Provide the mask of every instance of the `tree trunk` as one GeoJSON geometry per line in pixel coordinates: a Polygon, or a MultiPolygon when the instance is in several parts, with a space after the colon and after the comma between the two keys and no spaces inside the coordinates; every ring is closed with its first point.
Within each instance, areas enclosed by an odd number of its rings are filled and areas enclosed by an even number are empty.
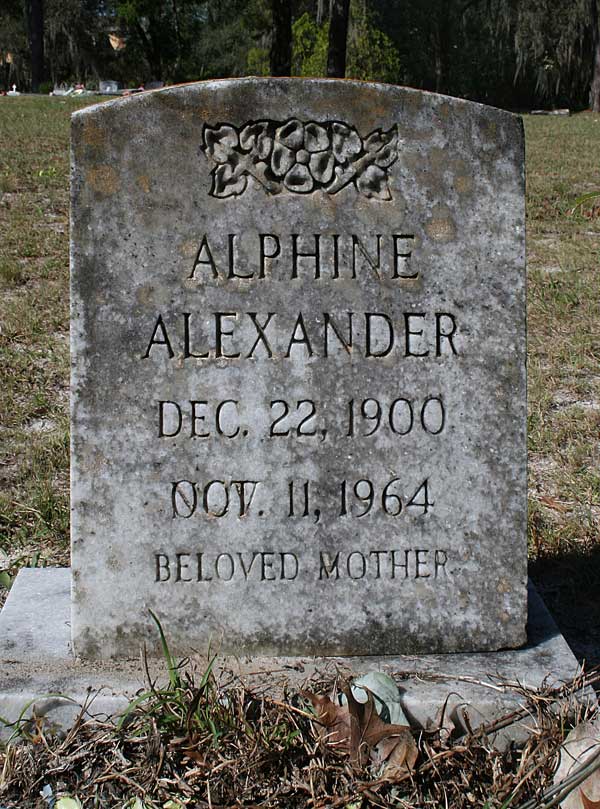
{"type": "Polygon", "coordinates": [[[600,22],[598,18],[598,13],[597,0],[591,0],[592,29],[593,33],[593,74],[590,91],[589,105],[593,112],[600,113],[600,22]]]}
{"type": "Polygon", "coordinates": [[[154,81],[161,81],[163,78],[163,70],[160,46],[157,42],[152,30],[153,21],[149,20],[149,31],[147,32],[141,24],[138,18],[135,22],[135,27],[142,45],[144,52],[150,71],[150,78],[154,81]]]}
{"type": "Polygon", "coordinates": [[[27,0],[26,5],[26,12],[31,61],[31,88],[32,92],[38,92],[40,84],[44,79],[44,17],[43,0],[27,0]]]}
{"type": "Polygon", "coordinates": [[[331,15],[329,33],[327,70],[327,77],[337,77],[344,78],[346,69],[346,50],[349,12],[350,0],[333,0],[331,7],[331,15]]]}
{"type": "Polygon", "coordinates": [[[181,80],[180,74],[183,52],[181,30],[177,0],[172,0],[173,17],[176,37],[177,55],[175,64],[173,68],[173,73],[177,81],[181,80]]]}
{"type": "Polygon", "coordinates": [[[435,41],[435,91],[443,94],[446,90],[450,45],[450,19],[448,3],[444,1],[438,9],[437,18],[437,27],[435,41]]]}
{"type": "Polygon", "coordinates": [[[270,71],[272,76],[289,76],[291,72],[292,46],[292,24],[291,3],[287,0],[271,0],[273,20],[273,33],[270,54],[270,71]]]}
{"type": "Polygon", "coordinates": [[[325,0],[318,0],[317,5],[316,21],[319,28],[323,23],[325,14],[324,13],[324,6],[325,0]]]}

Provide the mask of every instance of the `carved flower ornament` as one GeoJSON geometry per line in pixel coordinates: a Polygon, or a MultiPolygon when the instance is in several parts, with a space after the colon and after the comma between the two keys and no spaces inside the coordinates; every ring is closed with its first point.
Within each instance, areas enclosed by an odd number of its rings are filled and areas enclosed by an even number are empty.
{"type": "Polygon", "coordinates": [[[229,124],[204,127],[202,149],[216,165],[211,173],[212,179],[211,196],[223,198],[242,195],[248,185],[248,178],[253,177],[270,195],[284,192],[307,194],[320,189],[332,195],[353,182],[358,192],[367,197],[385,200],[392,199],[389,186],[388,169],[398,158],[398,133],[396,125],[386,131],[376,129],[363,140],[354,127],[337,121],[320,123],[290,119],[284,122],[262,121],[248,123],[239,129],[229,124]]]}

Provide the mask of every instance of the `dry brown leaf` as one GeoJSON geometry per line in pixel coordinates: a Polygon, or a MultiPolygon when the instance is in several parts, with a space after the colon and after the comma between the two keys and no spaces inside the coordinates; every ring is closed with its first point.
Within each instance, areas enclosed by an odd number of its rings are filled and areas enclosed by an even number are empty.
{"type": "Polygon", "coordinates": [[[595,801],[588,798],[581,788],[580,793],[582,805],[583,809],[600,809],[600,800],[595,801]]]}
{"type": "Polygon", "coordinates": [[[389,724],[383,721],[377,713],[371,692],[366,687],[367,703],[361,703],[356,700],[349,685],[342,689],[347,701],[347,705],[339,706],[332,702],[329,697],[323,697],[305,691],[301,692],[302,696],[310,700],[317,714],[317,718],[329,730],[324,736],[326,743],[340,751],[349,753],[351,765],[358,768],[364,767],[370,758],[376,763],[386,762],[382,777],[392,779],[413,768],[417,758],[417,748],[409,726],[389,724]]]}
{"type": "Polygon", "coordinates": [[[404,775],[410,769],[414,767],[418,755],[416,743],[408,726],[391,724],[384,722],[377,713],[371,692],[365,688],[367,695],[367,703],[358,703],[348,687],[344,692],[351,707],[351,712],[356,712],[359,727],[361,732],[359,746],[355,757],[356,762],[360,765],[364,765],[370,756],[375,763],[382,762],[387,762],[381,776],[391,780],[400,775],[404,775]]]}
{"type": "Polygon", "coordinates": [[[328,696],[320,696],[307,691],[300,691],[300,695],[310,701],[316,713],[318,721],[326,728],[321,733],[321,738],[329,745],[335,747],[338,751],[346,753],[350,752],[351,738],[352,734],[351,729],[352,718],[347,705],[343,706],[336,705],[328,696]]]}
{"type": "Polygon", "coordinates": [[[201,754],[198,750],[190,748],[181,751],[188,759],[192,760],[205,767],[206,767],[206,760],[205,756],[201,754]]]}
{"type": "Polygon", "coordinates": [[[416,743],[409,728],[403,728],[403,732],[385,739],[376,746],[373,751],[373,763],[385,763],[381,777],[392,781],[399,777],[406,775],[406,773],[414,768],[418,755],[416,743]]]}

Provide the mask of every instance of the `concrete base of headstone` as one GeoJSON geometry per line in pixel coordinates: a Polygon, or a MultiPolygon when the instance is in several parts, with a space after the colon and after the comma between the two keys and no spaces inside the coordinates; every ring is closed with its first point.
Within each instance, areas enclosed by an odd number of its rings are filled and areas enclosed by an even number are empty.
{"type": "MultiPolygon", "coordinates": [[[[222,658],[218,664],[243,676],[249,686],[260,685],[260,691],[280,694],[285,685],[289,691],[304,685],[314,676],[341,675],[349,678],[377,669],[393,674],[400,687],[404,711],[411,722],[423,726],[435,718],[441,705],[448,699],[447,710],[457,720],[465,710],[473,727],[518,707],[523,700],[510,684],[536,688],[543,684],[558,684],[569,680],[579,672],[578,662],[534,589],[530,585],[529,600],[528,643],[525,648],[489,653],[331,658],[222,658]]],[[[21,569],[0,616],[0,718],[13,722],[35,706],[35,714],[67,727],[85,704],[91,716],[117,716],[139,690],[148,688],[141,660],[86,662],[73,658],[70,637],[70,569],[21,569]]],[[[167,679],[164,660],[149,660],[150,675],[160,680],[167,679]]],[[[524,731],[512,725],[504,734],[514,738],[524,731]]],[[[594,699],[590,688],[581,698],[594,699]]],[[[198,657],[198,666],[203,669],[203,661],[198,657]]],[[[11,729],[0,732],[6,738],[11,729]]]]}

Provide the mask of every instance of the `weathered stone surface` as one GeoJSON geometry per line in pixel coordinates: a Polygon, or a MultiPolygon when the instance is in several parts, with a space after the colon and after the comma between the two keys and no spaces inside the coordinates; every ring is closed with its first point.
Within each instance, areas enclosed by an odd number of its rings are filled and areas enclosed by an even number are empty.
{"type": "Polygon", "coordinates": [[[524,643],[526,610],[525,320],[523,138],[518,117],[467,102],[395,87],[335,81],[246,79],[195,84],[88,108],[73,117],[72,276],[73,327],[72,482],[73,638],[77,654],[95,658],[136,653],[142,640],[154,638],[148,608],[158,614],[175,649],[212,647],[235,653],[336,655],[490,650],[524,643]]]}

